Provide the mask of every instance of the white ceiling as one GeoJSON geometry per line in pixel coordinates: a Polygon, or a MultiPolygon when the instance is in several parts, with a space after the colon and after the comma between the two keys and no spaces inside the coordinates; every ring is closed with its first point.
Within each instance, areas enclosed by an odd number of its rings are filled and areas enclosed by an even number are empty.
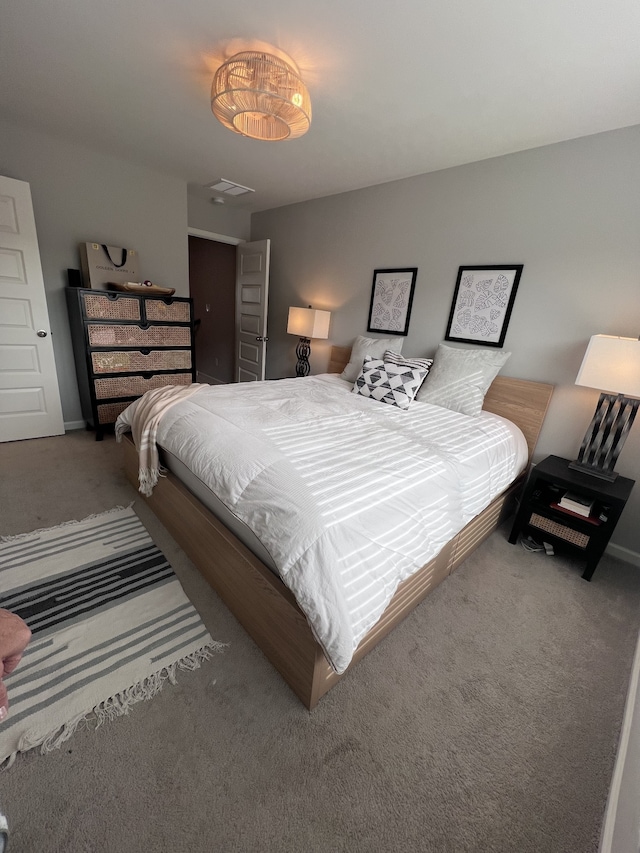
{"type": "Polygon", "coordinates": [[[635,0],[299,0],[232,0],[227,3],[193,0],[0,0],[0,114],[180,176],[195,188],[221,177],[255,188],[256,193],[227,203],[259,210],[401,178],[594,133],[640,123],[640,4],[635,0]],[[309,133],[300,139],[270,144],[246,139],[223,128],[209,110],[211,75],[222,59],[256,39],[275,45],[295,59],[312,95],[313,121],[309,133]]]}

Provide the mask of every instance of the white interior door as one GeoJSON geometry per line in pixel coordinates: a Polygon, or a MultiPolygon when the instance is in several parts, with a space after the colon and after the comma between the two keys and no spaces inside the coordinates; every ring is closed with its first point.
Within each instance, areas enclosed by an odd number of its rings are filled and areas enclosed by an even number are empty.
{"type": "Polygon", "coordinates": [[[236,382],[264,380],[266,355],[268,294],[270,251],[270,241],[267,239],[238,245],[236,267],[236,382]]]}
{"type": "Polygon", "coordinates": [[[64,434],[64,426],[36,230],[29,183],[0,176],[0,442],[64,434]]]}

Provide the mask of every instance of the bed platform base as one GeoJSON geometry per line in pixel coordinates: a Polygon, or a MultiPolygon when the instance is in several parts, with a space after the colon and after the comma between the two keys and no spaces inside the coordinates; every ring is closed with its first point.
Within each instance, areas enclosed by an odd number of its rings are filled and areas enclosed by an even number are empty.
{"type": "MultiPolygon", "coordinates": [[[[277,576],[225,527],[171,472],[161,478],[150,497],[143,498],[291,688],[309,710],[345,675],[336,674],[326,659],[294,597],[277,576]]],[[[513,483],[448,543],[436,557],[400,585],[382,617],[360,643],[348,671],[414,609],[432,590],[464,561],[496,528],[512,509],[512,501],[525,475],[513,483]]],[[[531,457],[554,386],[520,380],[497,377],[485,401],[485,408],[513,420],[525,433],[531,457]]],[[[128,479],[138,489],[138,457],[131,438],[128,434],[124,439],[125,469],[128,479]]],[[[348,359],[349,349],[333,347],[330,372],[339,372],[348,359]]]]}
{"type": "MultiPolygon", "coordinates": [[[[143,498],[273,665],[308,709],[312,710],[322,696],[345,675],[337,675],[326,659],[293,595],[276,576],[207,509],[200,503],[174,475],[169,472],[157,484],[151,496],[143,498]]],[[[361,642],[354,655],[350,669],[398,624],[488,536],[511,510],[510,499],[522,483],[518,480],[496,499],[443,548],[441,552],[420,570],[401,584],[381,618],[361,642]]],[[[126,476],[137,489],[138,483],[138,457],[131,438],[128,434],[123,438],[126,476]]]]}

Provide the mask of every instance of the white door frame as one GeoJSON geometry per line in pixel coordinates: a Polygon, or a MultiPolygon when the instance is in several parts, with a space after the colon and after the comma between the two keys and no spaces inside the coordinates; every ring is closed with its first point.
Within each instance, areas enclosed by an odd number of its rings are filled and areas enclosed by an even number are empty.
{"type": "Polygon", "coordinates": [[[187,232],[188,235],[198,237],[209,240],[234,245],[238,245],[247,241],[246,240],[239,238],[215,233],[195,228],[188,227],[187,232]]]}

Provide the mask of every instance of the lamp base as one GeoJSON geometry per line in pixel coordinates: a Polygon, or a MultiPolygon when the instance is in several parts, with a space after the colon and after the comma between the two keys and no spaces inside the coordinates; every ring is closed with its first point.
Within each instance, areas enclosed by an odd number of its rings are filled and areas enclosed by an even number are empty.
{"type": "Polygon", "coordinates": [[[298,360],[296,366],[296,377],[304,377],[309,375],[310,371],[309,357],[310,353],[310,338],[301,337],[297,346],[296,347],[296,355],[298,360]]]}
{"type": "Polygon", "coordinates": [[[568,467],[613,483],[617,476],[613,469],[635,418],[640,403],[640,399],[626,397],[621,394],[616,395],[601,393],[594,415],[585,435],[577,459],[568,467]]]}
{"type": "Polygon", "coordinates": [[[597,478],[609,482],[613,482],[618,478],[618,473],[614,471],[607,471],[587,465],[581,464],[577,461],[573,461],[569,463],[568,468],[597,478]]]}

